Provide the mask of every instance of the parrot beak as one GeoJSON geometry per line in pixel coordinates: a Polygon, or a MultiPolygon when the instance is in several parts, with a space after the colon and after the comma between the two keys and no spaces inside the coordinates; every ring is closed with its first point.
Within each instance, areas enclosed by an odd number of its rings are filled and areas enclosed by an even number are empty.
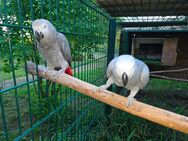
{"type": "Polygon", "coordinates": [[[128,77],[126,73],[124,72],[122,75],[122,81],[124,86],[126,86],[128,81],[128,77]]]}
{"type": "Polygon", "coordinates": [[[56,67],[55,70],[57,71],[61,70],[61,67],[56,67]]]}
{"type": "Polygon", "coordinates": [[[40,33],[37,31],[34,32],[35,37],[39,43],[40,41],[40,40],[44,38],[44,36],[40,31],[40,33]]]}

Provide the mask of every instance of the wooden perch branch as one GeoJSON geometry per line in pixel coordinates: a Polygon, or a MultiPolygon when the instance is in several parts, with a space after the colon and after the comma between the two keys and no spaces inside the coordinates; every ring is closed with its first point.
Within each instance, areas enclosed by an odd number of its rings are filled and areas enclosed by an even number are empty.
{"type": "Polygon", "coordinates": [[[149,75],[153,77],[160,78],[170,80],[182,81],[183,82],[188,82],[188,80],[187,79],[183,79],[170,77],[159,75],[155,74],[151,74],[149,75]]]}
{"type": "Polygon", "coordinates": [[[183,69],[170,70],[166,70],[156,71],[151,71],[150,74],[164,73],[168,73],[177,72],[188,71],[188,68],[185,68],[183,69]]]}
{"type": "MultiPolygon", "coordinates": [[[[41,66],[38,66],[38,73],[40,77],[43,77],[54,82],[56,82],[63,85],[78,91],[88,96],[110,105],[134,115],[141,117],[153,122],[185,133],[188,133],[188,117],[180,115],[177,114],[172,112],[161,109],[150,105],[135,101],[131,107],[130,108],[126,108],[127,98],[109,91],[105,91],[93,93],[93,92],[97,87],[93,85],[80,80],[63,73],[58,75],[57,71],[47,71],[44,75],[43,70],[44,72],[45,67],[41,66]]],[[[27,66],[28,70],[31,74],[36,75],[36,66],[33,62],[28,62],[27,66]]]]}

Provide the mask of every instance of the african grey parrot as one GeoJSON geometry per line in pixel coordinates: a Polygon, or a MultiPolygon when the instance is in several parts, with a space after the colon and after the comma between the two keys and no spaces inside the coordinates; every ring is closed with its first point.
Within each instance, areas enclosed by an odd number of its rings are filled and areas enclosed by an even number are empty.
{"type": "Polygon", "coordinates": [[[57,32],[55,28],[48,20],[44,19],[38,19],[32,22],[32,30],[33,28],[34,35],[37,41],[37,47],[39,51],[44,57],[47,63],[47,67],[48,71],[50,69],[60,70],[60,72],[64,72],[70,75],[72,75],[71,64],[71,59],[72,61],[70,47],[68,41],[65,36],[61,33],[57,32]]]}
{"type": "Polygon", "coordinates": [[[100,86],[96,91],[101,91],[108,88],[108,87],[114,83],[119,86],[127,88],[129,91],[130,89],[130,95],[128,96],[128,100],[127,107],[129,107],[131,106],[134,99],[134,97],[140,89],[144,89],[147,84],[148,84],[149,80],[149,69],[147,65],[143,62],[137,59],[130,55],[121,55],[121,56],[114,58],[109,64],[107,68],[107,77],[108,79],[105,85],[100,86]]]}

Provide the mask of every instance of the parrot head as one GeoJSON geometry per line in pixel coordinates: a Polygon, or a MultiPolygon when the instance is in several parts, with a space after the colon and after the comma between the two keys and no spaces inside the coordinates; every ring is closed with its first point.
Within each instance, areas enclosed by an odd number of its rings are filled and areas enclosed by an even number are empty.
{"type": "Polygon", "coordinates": [[[127,85],[129,79],[128,75],[129,73],[128,69],[129,70],[124,62],[125,61],[119,60],[118,59],[118,63],[117,61],[114,67],[115,68],[114,71],[118,72],[115,74],[118,74],[118,78],[122,80],[122,83],[124,87],[127,85]]]}
{"type": "Polygon", "coordinates": [[[56,39],[57,32],[55,28],[48,20],[44,19],[38,19],[34,21],[33,20],[32,27],[34,34],[35,37],[38,42],[49,42],[53,40],[55,37],[56,39]]]}
{"type": "Polygon", "coordinates": [[[124,88],[126,86],[128,81],[128,77],[125,71],[122,75],[122,80],[124,88]]]}

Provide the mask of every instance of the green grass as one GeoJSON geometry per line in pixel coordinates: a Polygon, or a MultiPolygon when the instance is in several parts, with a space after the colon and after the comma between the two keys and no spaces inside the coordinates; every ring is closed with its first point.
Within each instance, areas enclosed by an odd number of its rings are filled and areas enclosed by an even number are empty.
{"type": "Polygon", "coordinates": [[[148,86],[150,90],[151,89],[155,90],[168,89],[187,89],[188,91],[188,84],[187,82],[183,82],[174,80],[168,80],[156,78],[151,78],[148,86]]]}
{"type": "MultiPolygon", "coordinates": [[[[0,82],[5,80],[9,80],[13,78],[13,75],[11,71],[11,73],[7,73],[2,71],[0,71],[0,82]]],[[[20,69],[15,70],[15,73],[16,77],[20,77],[25,76],[25,70],[22,68],[18,68],[20,69]]]]}
{"type": "Polygon", "coordinates": [[[150,122],[140,118],[134,116],[127,113],[114,108],[113,107],[113,111],[110,117],[110,121],[104,116],[106,115],[101,115],[99,119],[97,121],[97,126],[93,127],[88,136],[89,141],[187,141],[188,137],[187,135],[173,130],[150,122]]]}
{"type": "MultiPolygon", "coordinates": [[[[13,78],[13,76],[12,72],[6,72],[1,69],[2,66],[1,66],[3,63],[2,59],[1,61],[0,59],[0,82],[1,82],[5,80],[9,80],[13,78]]],[[[25,76],[25,72],[24,65],[20,65],[15,71],[16,78],[19,77],[25,76]]]]}

